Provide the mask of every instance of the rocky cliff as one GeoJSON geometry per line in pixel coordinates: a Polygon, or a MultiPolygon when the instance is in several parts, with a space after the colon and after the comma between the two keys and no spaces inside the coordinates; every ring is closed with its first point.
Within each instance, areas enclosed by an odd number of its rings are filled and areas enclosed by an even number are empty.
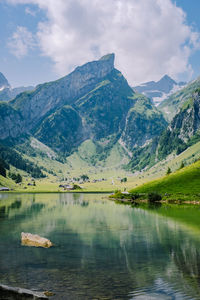
{"type": "Polygon", "coordinates": [[[162,134],[159,140],[158,151],[158,158],[162,158],[174,151],[178,154],[185,150],[187,147],[200,140],[199,129],[200,131],[200,90],[196,90],[191,96],[189,100],[184,103],[167,128],[162,134]]]}
{"type": "Polygon", "coordinates": [[[3,140],[7,139],[8,138],[16,138],[21,136],[24,132],[25,123],[20,113],[8,104],[4,102],[0,102],[0,139],[3,140]]]}
{"type": "Polygon", "coordinates": [[[56,81],[44,84],[37,86],[33,92],[29,92],[21,94],[15,98],[12,102],[13,107],[20,111],[26,121],[27,119],[26,128],[30,130],[49,113],[56,109],[60,108],[64,105],[71,105],[79,98],[93,89],[98,82],[104,77],[111,72],[114,67],[114,54],[110,54],[101,58],[100,60],[91,62],[84,65],[75,69],[72,73],[56,81]]]}

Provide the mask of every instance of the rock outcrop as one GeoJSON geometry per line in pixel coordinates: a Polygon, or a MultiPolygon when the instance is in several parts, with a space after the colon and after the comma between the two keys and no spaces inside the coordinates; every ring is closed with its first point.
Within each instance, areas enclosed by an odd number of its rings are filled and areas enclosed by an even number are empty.
{"type": "Polygon", "coordinates": [[[39,247],[49,248],[53,245],[51,241],[45,238],[35,234],[27,233],[22,232],[21,235],[21,239],[22,245],[28,246],[32,246],[39,247]]]}

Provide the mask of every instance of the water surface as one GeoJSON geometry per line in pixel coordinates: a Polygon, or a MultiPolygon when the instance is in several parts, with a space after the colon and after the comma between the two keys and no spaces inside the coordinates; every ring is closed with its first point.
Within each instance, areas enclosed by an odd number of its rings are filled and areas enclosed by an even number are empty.
{"type": "Polygon", "coordinates": [[[200,299],[200,208],[163,207],[157,208],[135,208],[125,205],[120,205],[108,200],[104,194],[0,194],[0,282],[5,284],[43,291],[47,290],[55,292],[53,299],[133,299],[141,300],[168,299],[178,300],[183,299],[200,299]],[[56,246],[48,249],[22,246],[20,240],[21,231],[34,233],[49,238],[56,246]]]}

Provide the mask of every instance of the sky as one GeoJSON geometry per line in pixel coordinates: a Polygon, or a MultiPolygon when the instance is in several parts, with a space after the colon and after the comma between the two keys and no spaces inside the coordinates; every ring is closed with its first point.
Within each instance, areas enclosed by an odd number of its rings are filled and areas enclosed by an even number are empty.
{"type": "Polygon", "coordinates": [[[115,67],[122,72],[131,86],[151,80],[158,80],[166,74],[178,81],[190,81],[200,75],[200,0],[88,0],[0,0],[0,70],[5,76],[13,87],[34,85],[57,79],[68,74],[76,67],[90,61],[96,60],[108,53],[115,53],[115,67]]]}

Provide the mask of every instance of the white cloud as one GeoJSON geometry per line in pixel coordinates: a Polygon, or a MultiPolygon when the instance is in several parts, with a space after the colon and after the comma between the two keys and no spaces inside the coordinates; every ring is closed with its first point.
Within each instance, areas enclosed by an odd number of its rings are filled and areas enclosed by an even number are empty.
{"type": "Polygon", "coordinates": [[[31,7],[26,7],[25,10],[26,14],[30,15],[34,17],[36,14],[37,13],[33,10],[29,8],[31,7]]]}
{"type": "MultiPolygon", "coordinates": [[[[131,84],[137,84],[138,82],[150,80],[158,80],[163,74],[168,74],[175,78],[179,75],[183,73],[190,77],[192,72],[191,66],[188,62],[192,52],[199,48],[199,34],[186,24],[186,16],[182,9],[175,6],[171,0],[101,0],[24,0],[7,0],[13,3],[36,4],[42,9],[46,11],[47,21],[42,21],[38,26],[37,37],[43,54],[51,58],[55,64],[55,68],[60,75],[64,75],[69,72],[76,66],[92,60],[97,59],[104,54],[112,52],[116,53],[116,66],[128,79],[131,84]]],[[[23,48],[24,43],[21,44],[22,52],[28,48],[23,48]]]]}
{"type": "Polygon", "coordinates": [[[19,58],[23,57],[28,54],[28,50],[33,48],[35,45],[35,43],[33,35],[30,31],[28,31],[26,27],[20,26],[18,26],[17,29],[9,39],[7,45],[11,53],[15,55],[18,59],[19,58]]]}

